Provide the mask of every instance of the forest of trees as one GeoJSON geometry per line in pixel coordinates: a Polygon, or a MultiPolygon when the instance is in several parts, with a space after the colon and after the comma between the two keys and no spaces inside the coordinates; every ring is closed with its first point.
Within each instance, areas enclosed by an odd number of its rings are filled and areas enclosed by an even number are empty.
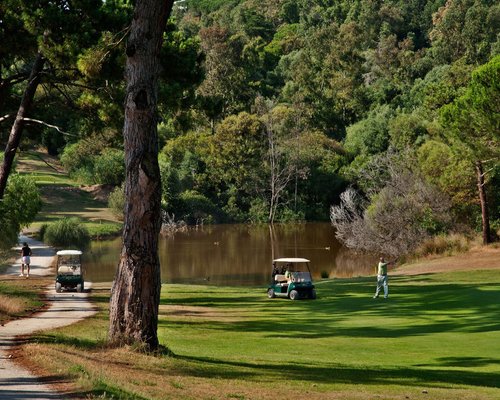
{"type": "MultiPolygon", "coordinates": [[[[183,0],[175,2],[162,49],[158,101],[160,123],[158,127],[159,162],[162,181],[161,209],[189,223],[234,222],[276,222],[332,219],[347,236],[363,227],[372,238],[383,227],[399,221],[415,238],[459,229],[482,231],[490,241],[500,225],[500,100],[500,3],[490,0],[183,0]]],[[[126,44],[134,3],[126,0],[3,0],[0,5],[0,141],[5,145],[17,121],[24,127],[21,149],[40,144],[59,158],[73,178],[85,184],[112,184],[122,191],[125,177],[123,141],[126,44]],[[19,118],[21,100],[25,99],[33,85],[32,99],[19,118]]]]}

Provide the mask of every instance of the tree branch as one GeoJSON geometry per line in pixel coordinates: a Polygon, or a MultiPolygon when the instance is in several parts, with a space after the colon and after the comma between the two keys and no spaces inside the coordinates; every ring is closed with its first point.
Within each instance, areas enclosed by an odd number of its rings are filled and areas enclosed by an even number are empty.
{"type": "MultiPolygon", "coordinates": [[[[116,36],[118,36],[120,33],[124,32],[123,36],[116,42],[110,44],[111,48],[111,49],[119,46],[121,42],[123,42],[127,37],[131,29],[131,25],[130,25],[120,32],[118,32],[116,36]]],[[[106,57],[110,54],[111,50],[108,50],[101,58],[98,63],[102,63],[106,57]]]]}
{"type": "Polygon", "coordinates": [[[6,86],[11,86],[17,83],[21,82],[29,77],[29,73],[27,72],[20,72],[4,79],[0,80],[0,88],[6,86]]]}
{"type": "Polygon", "coordinates": [[[12,114],[7,114],[2,117],[0,117],[0,123],[1,123],[5,120],[10,119],[8,118],[12,117],[12,114]]]}
{"type": "Polygon", "coordinates": [[[62,134],[65,135],[76,137],[77,137],[77,135],[66,132],[59,128],[58,126],[52,125],[43,121],[35,119],[29,118],[23,118],[23,121],[38,123],[39,124],[55,129],[62,134]]]}

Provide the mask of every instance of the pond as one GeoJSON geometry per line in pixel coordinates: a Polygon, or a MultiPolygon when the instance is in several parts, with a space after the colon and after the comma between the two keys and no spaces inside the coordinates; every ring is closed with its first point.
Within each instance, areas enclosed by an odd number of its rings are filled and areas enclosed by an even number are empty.
{"type": "MultiPolygon", "coordinates": [[[[266,225],[231,224],[227,225],[213,225],[194,228],[168,236],[161,236],[159,246],[162,283],[206,284],[221,286],[265,286],[270,280],[273,259],[283,257],[302,257],[311,260],[310,266],[314,279],[370,275],[374,273],[377,257],[359,254],[342,246],[335,238],[334,231],[329,223],[278,224],[272,229],[266,225]]],[[[108,282],[113,280],[118,263],[121,246],[121,237],[111,240],[92,242],[90,249],[85,252],[84,259],[86,270],[86,279],[95,282],[108,282]]]]}

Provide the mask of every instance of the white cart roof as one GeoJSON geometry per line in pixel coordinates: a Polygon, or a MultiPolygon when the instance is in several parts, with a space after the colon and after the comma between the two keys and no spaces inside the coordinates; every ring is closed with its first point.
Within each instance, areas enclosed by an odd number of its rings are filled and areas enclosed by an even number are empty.
{"type": "Polygon", "coordinates": [[[278,262],[295,263],[305,263],[310,262],[310,260],[303,258],[279,258],[272,261],[274,262],[278,262]]]}
{"type": "Polygon", "coordinates": [[[56,253],[58,256],[61,255],[82,255],[82,251],[76,250],[61,250],[56,253]]]}

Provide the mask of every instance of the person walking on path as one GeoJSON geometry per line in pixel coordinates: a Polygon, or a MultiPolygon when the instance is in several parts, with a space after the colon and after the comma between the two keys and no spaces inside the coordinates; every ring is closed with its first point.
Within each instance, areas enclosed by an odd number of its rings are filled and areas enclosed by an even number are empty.
{"type": "MultiPolygon", "coordinates": [[[[61,400],[69,398],[64,394],[59,394],[51,384],[60,382],[59,378],[49,379],[40,377],[17,362],[15,354],[12,349],[17,343],[20,336],[25,337],[34,333],[48,329],[53,329],[72,324],[95,314],[96,310],[88,298],[88,291],[84,293],[68,292],[56,293],[52,283],[47,289],[48,308],[31,318],[15,319],[0,327],[0,399],[11,400],[61,400]]],[[[22,235],[18,243],[28,243],[34,250],[32,260],[35,267],[31,271],[33,276],[47,276],[52,274],[51,267],[56,251],[43,243],[22,235]]],[[[6,270],[6,275],[17,275],[20,260],[16,259],[16,263],[6,270]]],[[[86,287],[90,289],[91,283],[86,281],[86,287]]],[[[19,252],[19,246],[15,249],[19,252]]]]}
{"type": "Polygon", "coordinates": [[[30,273],[30,263],[31,259],[30,258],[32,254],[32,251],[27,242],[24,242],[21,251],[22,262],[21,263],[21,272],[20,276],[24,277],[24,273],[25,265],[27,268],[27,275],[25,276],[29,277],[30,273]]]}
{"type": "Polygon", "coordinates": [[[384,294],[384,298],[388,298],[388,273],[387,275],[388,265],[395,263],[394,261],[390,262],[385,261],[384,257],[380,257],[380,260],[378,264],[377,271],[377,285],[375,294],[373,298],[379,298],[379,293],[383,286],[384,294]]]}

